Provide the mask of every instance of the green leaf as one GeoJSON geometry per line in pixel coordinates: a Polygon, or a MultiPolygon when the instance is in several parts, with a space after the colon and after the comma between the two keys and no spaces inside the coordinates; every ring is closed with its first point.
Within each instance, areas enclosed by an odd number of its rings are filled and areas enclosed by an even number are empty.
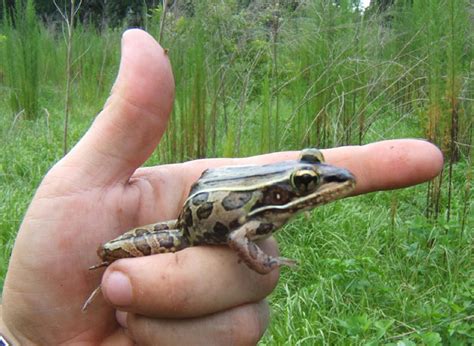
{"type": "Polygon", "coordinates": [[[420,335],[423,342],[425,344],[428,346],[442,345],[442,339],[440,335],[438,333],[434,332],[428,332],[421,335],[420,335]]]}

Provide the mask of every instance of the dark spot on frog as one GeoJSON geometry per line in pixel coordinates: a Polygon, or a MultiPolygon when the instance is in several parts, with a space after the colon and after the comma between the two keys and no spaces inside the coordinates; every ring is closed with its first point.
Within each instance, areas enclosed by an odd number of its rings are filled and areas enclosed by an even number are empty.
{"type": "Polygon", "coordinates": [[[170,248],[174,246],[175,244],[175,239],[174,237],[170,235],[167,239],[166,245],[162,245],[170,248]]]}
{"type": "Polygon", "coordinates": [[[229,211],[230,210],[234,210],[242,207],[250,200],[252,196],[252,192],[237,192],[233,191],[235,192],[230,192],[222,201],[222,206],[223,206],[225,210],[229,211]]]}
{"type": "Polygon", "coordinates": [[[193,205],[197,206],[203,204],[201,203],[207,202],[209,194],[210,193],[205,192],[195,195],[192,199],[192,201],[193,205]]]}
{"type": "Polygon", "coordinates": [[[213,228],[214,232],[216,235],[226,237],[228,234],[229,233],[229,229],[223,224],[217,221],[213,228]]]}
{"type": "Polygon", "coordinates": [[[229,231],[228,229],[224,224],[217,222],[214,226],[212,230],[212,231],[207,232],[202,236],[204,237],[203,241],[207,244],[215,244],[217,245],[222,244],[226,244],[228,240],[228,235],[229,231]]]}
{"type": "Polygon", "coordinates": [[[261,198],[251,207],[251,211],[258,209],[262,207],[276,205],[282,205],[288,203],[292,199],[296,197],[295,193],[288,190],[280,186],[272,186],[265,189],[262,194],[262,198],[261,198]]]}
{"type": "Polygon", "coordinates": [[[133,243],[136,248],[145,256],[147,256],[151,254],[151,248],[149,244],[147,242],[146,237],[140,236],[142,237],[136,237],[133,239],[133,243]]]}
{"type": "Polygon", "coordinates": [[[145,229],[141,228],[138,228],[134,230],[135,237],[136,236],[142,236],[144,234],[149,233],[149,231],[145,229]]]}
{"type": "Polygon", "coordinates": [[[259,235],[268,234],[272,232],[274,228],[274,225],[270,223],[261,223],[256,230],[256,234],[259,235]]]}
{"type": "Polygon", "coordinates": [[[99,256],[105,261],[113,261],[117,259],[130,257],[130,254],[125,250],[121,248],[111,250],[107,249],[102,249],[102,253],[99,256]]]}
{"type": "Polygon", "coordinates": [[[175,238],[167,233],[168,232],[160,232],[162,233],[157,233],[152,235],[159,244],[159,253],[163,253],[173,251],[172,249],[175,247],[175,238]]]}
{"type": "Polygon", "coordinates": [[[195,234],[195,239],[192,245],[211,245],[211,244],[215,245],[226,244],[228,240],[228,235],[229,231],[227,227],[223,224],[219,222],[216,222],[213,228],[203,233],[199,234],[195,234]]]}
{"type": "Polygon", "coordinates": [[[282,205],[287,203],[290,199],[290,194],[288,190],[283,188],[279,186],[272,186],[274,187],[270,187],[263,193],[264,199],[264,205],[282,205]]]}
{"type": "Polygon", "coordinates": [[[234,230],[241,226],[241,225],[238,219],[235,219],[229,223],[229,228],[232,230],[234,230]]]}
{"type": "Polygon", "coordinates": [[[168,230],[169,228],[169,226],[168,225],[164,223],[163,224],[157,223],[159,224],[155,224],[154,227],[153,231],[155,232],[157,231],[168,230]]]}
{"type": "Polygon", "coordinates": [[[197,217],[201,220],[206,219],[211,215],[213,208],[213,203],[209,202],[206,202],[199,207],[196,212],[197,217]]]}
{"type": "Polygon", "coordinates": [[[186,225],[186,226],[191,227],[193,226],[193,219],[192,212],[190,208],[186,208],[184,212],[184,218],[186,225]]]}

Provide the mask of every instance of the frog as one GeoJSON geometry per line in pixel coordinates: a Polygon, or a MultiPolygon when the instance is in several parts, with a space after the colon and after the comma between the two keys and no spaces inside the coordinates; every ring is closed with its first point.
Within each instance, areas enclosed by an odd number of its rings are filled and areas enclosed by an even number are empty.
{"type": "Polygon", "coordinates": [[[297,160],[289,160],[260,165],[247,165],[225,166],[205,170],[200,177],[192,186],[177,219],[137,227],[99,246],[97,253],[102,262],[89,268],[92,270],[109,265],[118,259],[145,256],[164,253],[176,252],[192,246],[209,245],[226,245],[237,253],[240,262],[244,262],[249,268],[258,273],[264,275],[282,266],[294,267],[297,261],[283,257],[274,257],[267,254],[255,243],[269,237],[297,214],[345,197],[353,191],[356,185],[356,178],[349,170],[327,164],[321,151],[315,148],[302,149],[297,160]]]}
{"type": "Polygon", "coordinates": [[[205,170],[200,177],[193,185],[177,219],[148,225],[135,228],[100,246],[97,255],[104,261],[91,269],[108,265],[118,259],[178,251],[191,246],[208,245],[227,245],[237,253],[242,261],[251,269],[261,274],[265,274],[282,265],[294,266],[295,261],[282,257],[273,257],[264,253],[254,242],[268,237],[299,213],[344,197],[354,189],[356,181],[354,175],[346,169],[332,166],[325,163],[323,153],[317,149],[303,149],[298,159],[262,165],[251,165],[229,166],[205,170]]]}

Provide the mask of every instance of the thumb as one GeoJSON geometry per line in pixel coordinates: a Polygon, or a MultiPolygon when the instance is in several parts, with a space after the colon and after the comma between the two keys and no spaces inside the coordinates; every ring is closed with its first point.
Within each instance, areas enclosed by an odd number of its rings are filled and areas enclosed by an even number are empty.
{"type": "Polygon", "coordinates": [[[174,81],[168,56],[161,46],[148,34],[141,30],[134,29],[124,32],[122,39],[122,53],[119,74],[113,87],[112,92],[103,109],[97,117],[92,126],[84,136],[64,159],[60,161],[55,169],[68,168],[68,177],[83,187],[102,186],[117,182],[126,182],[133,173],[151,154],[159,142],[165,130],[168,118],[171,111],[174,95],[174,81]]]}

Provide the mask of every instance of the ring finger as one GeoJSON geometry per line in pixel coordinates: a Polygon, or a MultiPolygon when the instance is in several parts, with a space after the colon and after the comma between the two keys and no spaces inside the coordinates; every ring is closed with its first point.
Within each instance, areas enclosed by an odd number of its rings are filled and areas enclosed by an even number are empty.
{"type": "Polygon", "coordinates": [[[197,318],[183,319],[154,319],[135,314],[118,312],[117,319],[126,329],[129,336],[139,345],[212,345],[222,344],[255,345],[262,336],[268,326],[269,318],[269,309],[267,301],[263,300],[257,303],[242,305],[231,309],[197,318]]]}

